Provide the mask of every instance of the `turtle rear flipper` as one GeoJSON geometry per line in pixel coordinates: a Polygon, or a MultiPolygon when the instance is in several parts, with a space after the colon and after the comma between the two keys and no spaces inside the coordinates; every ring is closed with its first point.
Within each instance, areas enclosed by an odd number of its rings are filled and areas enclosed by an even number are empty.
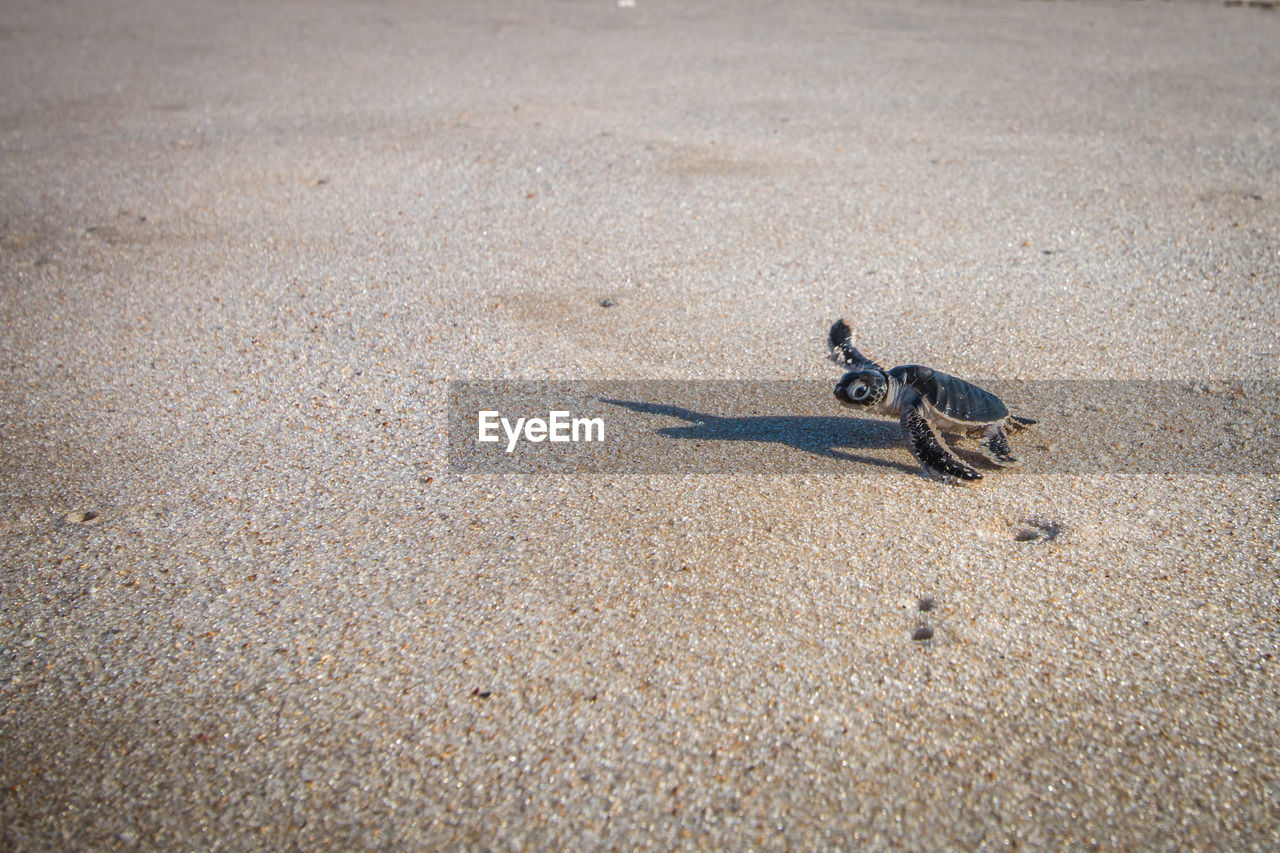
{"type": "Polygon", "coordinates": [[[1006,425],[1009,430],[1014,431],[1020,430],[1038,423],[1038,421],[1034,419],[1014,415],[1010,415],[1006,425]]]}
{"type": "Polygon", "coordinates": [[[904,401],[900,422],[903,434],[913,454],[929,475],[947,482],[978,480],[982,478],[981,474],[955,457],[942,443],[936,429],[927,419],[920,397],[913,393],[909,399],[904,401]]]}
{"type": "Polygon", "coordinates": [[[1001,425],[996,424],[988,427],[984,430],[983,437],[979,444],[979,449],[983,456],[995,465],[1002,467],[1016,467],[1021,465],[1021,461],[1012,455],[1008,442],[1006,430],[1001,425]]]}

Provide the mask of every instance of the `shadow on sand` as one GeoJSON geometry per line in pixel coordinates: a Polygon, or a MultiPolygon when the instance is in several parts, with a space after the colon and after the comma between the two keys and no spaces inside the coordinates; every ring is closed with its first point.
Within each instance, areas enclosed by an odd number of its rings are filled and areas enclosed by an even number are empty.
{"type": "Polygon", "coordinates": [[[850,452],[846,448],[876,449],[903,446],[898,424],[894,422],[845,417],[801,416],[763,416],[723,417],[673,405],[600,398],[602,402],[646,414],[678,418],[689,422],[690,426],[668,427],[655,430],[655,434],[668,438],[714,442],[742,441],[779,444],[822,457],[917,473],[918,467],[850,452]]]}

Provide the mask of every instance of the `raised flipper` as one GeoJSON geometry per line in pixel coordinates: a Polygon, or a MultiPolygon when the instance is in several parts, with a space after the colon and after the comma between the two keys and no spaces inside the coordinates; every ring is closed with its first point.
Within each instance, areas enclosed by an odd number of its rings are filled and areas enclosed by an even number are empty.
{"type": "Polygon", "coordinates": [[[838,364],[848,366],[852,369],[874,369],[884,373],[884,368],[867,358],[854,347],[851,340],[852,332],[848,325],[841,318],[831,327],[828,340],[831,360],[838,364]]]}
{"type": "Polygon", "coordinates": [[[943,444],[935,427],[926,419],[921,398],[912,391],[904,400],[900,422],[903,434],[913,454],[929,475],[947,482],[978,480],[982,478],[981,474],[955,457],[943,444]]]}

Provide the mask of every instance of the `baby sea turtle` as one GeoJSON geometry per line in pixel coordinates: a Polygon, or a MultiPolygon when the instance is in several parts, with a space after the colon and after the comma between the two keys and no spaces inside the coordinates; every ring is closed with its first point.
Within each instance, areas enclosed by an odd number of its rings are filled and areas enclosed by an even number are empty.
{"type": "Polygon", "coordinates": [[[992,393],[956,377],[919,365],[905,365],[886,369],[862,355],[852,344],[850,327],[839,319],[829,332],[830,358],[848,369],[833,391],[836,398],[845,405],[864,408],[874,413],[899,417],[903,436],[926,473],[948,482],[978,480],[981,474],[954,456],[940,440],[940,429],[979,439],[980,452],[993,464],[1006,468],[1020,464],[1010,451],[1006,430],[1018,430],[1037,421],[1010,414],[1003,402],[992,393]]]}

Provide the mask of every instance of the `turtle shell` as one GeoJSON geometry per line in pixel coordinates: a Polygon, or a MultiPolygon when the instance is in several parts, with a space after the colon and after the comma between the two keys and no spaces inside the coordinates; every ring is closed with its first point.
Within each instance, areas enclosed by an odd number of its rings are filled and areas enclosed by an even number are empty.
{"type": "Polygon", "coordinates": [[[985,424],[998,422],[1008,417],[1009,411],[1000,399],[990,392],[957,377],[919,365],[905,365],[889,370],[890,375],[916,390],[929,405],[946,417],[960,423],[985,424]]]}

